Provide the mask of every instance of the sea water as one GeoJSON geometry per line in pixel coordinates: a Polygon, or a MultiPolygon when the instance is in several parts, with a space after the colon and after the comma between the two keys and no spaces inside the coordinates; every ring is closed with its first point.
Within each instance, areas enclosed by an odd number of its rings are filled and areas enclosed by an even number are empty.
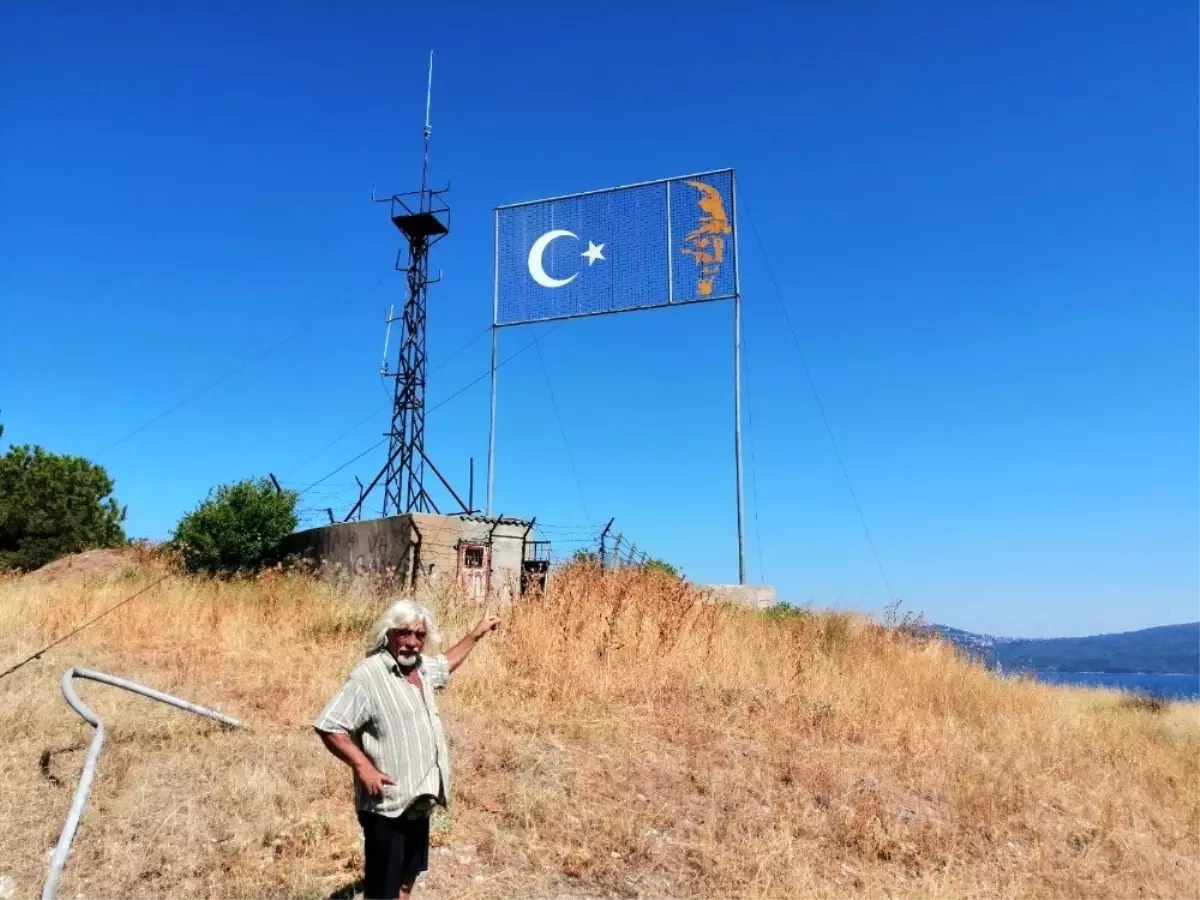
{"type": "Polygon", "coordinates": [[[1028,673],[1037,679],[1048,683],[1123,690],[1171,700],[1200,700],[1200,674],[1150,674],[1070,673],[1035,670],[1028,673]]]}

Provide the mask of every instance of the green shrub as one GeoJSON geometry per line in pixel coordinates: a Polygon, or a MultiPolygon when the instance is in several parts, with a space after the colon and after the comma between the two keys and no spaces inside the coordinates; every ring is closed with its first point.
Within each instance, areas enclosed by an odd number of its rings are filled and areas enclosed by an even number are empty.
{"type": "Polygon", "coordinates": [[[295,507],[298,497],[295,491],[278,491],[268,479],[248,479],[232,484],[219,486],[194,510],[181,519],[172,537],[172,544],[189,570],[228,575],[254,573],[281,560],[281,543],[297,526],[295,507]]]}
{"type": "Polygon", "coordinates": [[[0,569],[32,570],[58,558],[87,549],[120,546],[126,540],[121,526],[126,514],[111,495],[114,483],[103,468],[81,457],[48,453],[42,446],[12,446],[0,460],[0,569]]]}
{"type": "Polygon", "coordinates": [[[812,616],[811,610],[806,607],[796,606],[782,601],[778,601],[760,611],[761,617],[773,621],[799,619],[806,619],[812,616]]]}
{"type": "Polygon", "coordinates": [[[673,577],[679,578],[681,575],[678,569],[673,565],[659,558],[649,558],[641,565],[646,570],[662,572],[673,577]]]}

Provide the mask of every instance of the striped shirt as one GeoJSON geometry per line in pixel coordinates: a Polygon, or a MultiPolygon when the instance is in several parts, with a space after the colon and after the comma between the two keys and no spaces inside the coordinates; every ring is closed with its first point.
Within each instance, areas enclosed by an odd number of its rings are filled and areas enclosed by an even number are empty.
{"type": "Polygon", "coordinates": [[[432,794],[442,806],[448,803],[450,788],[449,753],[433,693],[447,684],[451,670],[444,656],[420,657],[418,667],[423,685],[419,688],[407,680],[389,650],[381,649],[360,662],[312,724],[318,731],[349,734],[378,770],[396,783],[384,786],[382,796],[373,796],[354,778],[356,809],[389,817],[398,817],[419,794],[432,794]]]}

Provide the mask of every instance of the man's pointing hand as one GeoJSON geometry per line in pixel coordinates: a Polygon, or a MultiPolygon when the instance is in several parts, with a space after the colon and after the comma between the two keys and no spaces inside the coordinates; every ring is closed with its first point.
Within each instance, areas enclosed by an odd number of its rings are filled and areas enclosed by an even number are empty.
{"type": "Polygon", "coordinates": [[[500,623],[500,617],[494,613],[486,611],[484,615],[471,633],[478,639],[497,628],[500,623]]]}
{"type": "Polygon", "coordinates": [[[455,671],[466,658],[476,644],[483,636],[496,629],[500,623],[499,616],[491,612],[485,606],[484,614],[475,627],[470,630],[463,638],[447,650],[444,655],[451,672],[455,671]]]}

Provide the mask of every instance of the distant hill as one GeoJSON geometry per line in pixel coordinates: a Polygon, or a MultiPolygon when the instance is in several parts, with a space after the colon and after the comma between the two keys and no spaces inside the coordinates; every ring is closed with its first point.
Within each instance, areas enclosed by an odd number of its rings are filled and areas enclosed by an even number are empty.
{"type": "Polygon", "coordinates": [[[1002,644],[1022,641],[1024,639],[1014,638],[998,637],[990,635],[973,633],[942,625],[936,625],[931,628],[948,640],[966,649],[977,651],[988,650],[993,647],[1002,644]]]}
{"type": "Polygon", "coordinates": [[[944,626],[932,626],[946,639],[985,659],[988,664],[1008,670],[1025,669],[1066,672],[1143,673],[1157,674],[1174,673],[1200,674],[1200,622],[1186,624],[1163,626],[1129,632],[1069,638],[1037,639],[1017,639],[975,634],[944,626]]]}

